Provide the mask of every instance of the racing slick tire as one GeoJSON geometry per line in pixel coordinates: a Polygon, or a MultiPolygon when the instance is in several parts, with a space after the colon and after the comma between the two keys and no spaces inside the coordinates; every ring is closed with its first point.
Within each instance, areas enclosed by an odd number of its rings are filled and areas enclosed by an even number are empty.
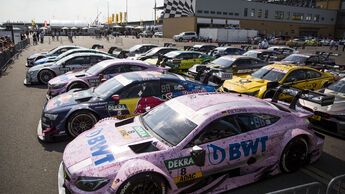
{"type": "Polygon", "coordinates": [[[47,83],[48,85],[48,81],[53,78],[55,77],[55,73],[54,72],[50,70],[44,69],[45,70],[41,70],[38,74],[38,79],[41,83],[46,85],[47,83]]]}
{"type": "Polygon", "coordinates": [[[80,88],[81,89],[85,89],[89,88],[87,85],[81,82],[74,82],[72,83],[68,86],[67,91],[71,91],[69,90],[80,88]]]}
{"type": "Polygon", "coordinates": [[[299,136],[292,139],[285,147],[280,160],[280,167],[283,172],[287,172],[288,173],[296,171],[301,167],[307,163],[308,159],[308,146],[307,142],[304,138],[299,136]]]}
{"type": "Polygon", "coordinates": [[[83,132],[90,129],[96,124],[98,120],[96,116],[92,113],[89,111],[85,110],[81,110],[81,111],[74,112],[68,119],[67,126],[67,131],[70,136],[74,138],[76,137],[83,132]]]}
{"type": "Polygon", "coordinates": [[[263,99],[268,98],[272,98],[274,95],[274,91],[270,90],[266,90],[263,95],[262,98],[263,99]]]}
{"type": "Polygon", "coordinates": [[[117,193],[125,194],[140,193],[162,194],[168,193],[167,192],[168,187],[167,185],[165,179],[158,175],[153,173],[140,173],[130,178],[121,185],[117,193]]]}
{"type": "Polygon", "coordinates": [[[178,42],[182,42],[183,40],[184,39],[180,38],[179,37],[178,42]]]}

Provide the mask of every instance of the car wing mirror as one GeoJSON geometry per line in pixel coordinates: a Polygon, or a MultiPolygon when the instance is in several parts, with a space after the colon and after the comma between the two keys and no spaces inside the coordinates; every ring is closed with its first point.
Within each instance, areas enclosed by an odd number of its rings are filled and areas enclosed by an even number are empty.
{"type": "Polygon", "coordinates": [[[111,99],[115,101],[115,105],[118,105],[119,104],[120,96],[117,94],[113,95],[112,96],[111,98],[113,98],[111,99]]]}
{"type": "Polygon", "coordinates": [[[191,152],[191,156],[195,164],[195,165],[200,166],[204,166],[205,162],[205,159],[206,151],[202,148],[196,145],[196,146],[193,147],[191,152]]]}

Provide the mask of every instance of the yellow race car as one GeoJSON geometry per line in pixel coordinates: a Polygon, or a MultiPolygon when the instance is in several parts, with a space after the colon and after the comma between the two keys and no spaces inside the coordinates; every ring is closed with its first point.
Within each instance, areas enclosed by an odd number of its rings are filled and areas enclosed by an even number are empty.
{"type": "MultiPolygon", "coordinates": [[[[271,90],[280,84],[287,85],[302,89],[317,90],[325,87],[329,85],[334,82],[334,78],[332,74],[324,72],[321,72],[315,69],[304,66],[297,66],[290,64],[273,64],[271,65],[265,66],[250,75],[243,77],[233,76],[233,79],[229,80],[226,80],[222,86],[219,90],[222,92],[232,92],[250,95],[260,98],[268,98],[273,96],[274,92],[271,90]]],[[[278,99],[283,100],[290,99],[291,97],[285,95],[281,95],[278,99]]]]}

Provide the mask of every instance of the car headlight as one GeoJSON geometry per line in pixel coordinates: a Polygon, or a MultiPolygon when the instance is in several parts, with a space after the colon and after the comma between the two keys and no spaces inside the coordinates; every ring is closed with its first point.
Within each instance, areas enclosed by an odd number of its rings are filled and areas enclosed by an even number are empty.
{"type": "Polygon", "coordinates": [[[109,183],[110,179],[105,178],[89,177],[79,177],[77,181],[75,183],[76,187],[80,189],[80,190],[87,191],[95,191],[101,188],[107,184],[109,183]]]}
{"type": "Polygon", "coordinates": [[[46,113],[45,112],[44,117],[51,119],[49,120],[57,120],[55,119],[59,116],[56,114],[50,114],[46,113]]]}
{"type": "Polygon", "coordinates": [[[32,71],[29,71],[27,73],[30,75],[32,75],[36,72],[32,71]]]}
{"type": "Polygon", "coordinates": [[[245,94],[251,96],[256,96],[259,92],[259,90],[258,90],[254,92],[244,93],[245,94]]]}
{"type": "Polygon", "coordinates": [[[54,89],[58,89],[63,88],[66,84],[67,83],[63,83],[59,84],[51,85],[51,88],[54,89]]]}

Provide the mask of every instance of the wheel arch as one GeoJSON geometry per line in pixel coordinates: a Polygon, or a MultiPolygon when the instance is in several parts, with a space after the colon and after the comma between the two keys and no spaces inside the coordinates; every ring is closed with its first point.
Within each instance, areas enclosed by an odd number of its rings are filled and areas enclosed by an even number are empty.
{"type": "Polygon", "coordinates": [[[74,113],[83,111],[87,111],[91,112],[96,118],[98,122],[100,119],[99,113],[98,115],[97,112],[89,108],[82,107],[78,107],[80,108],[73,109],[69,111],[64,120],[64,125],[63,123],[66,132],[68,132],[68,125],[67,127],[68,123],[68,122],[71,117],[74,113]]]}
{"type": "Polygon", "coordinates": [[[311,146],[312,148],[315,144],[315,142],[313,139],[313,134],[302,129],[296,128],[297,129],[292,129],[286,132],[283,138],[283,140],[281,146],[280,155],[282,154],[285,148],[290,141],[295,138],[300,137],[304,138],[306,141],[308,145],[308,153],[311,149],[311,146]]]}
{"type": "Polygon", "coordinates": [[[146,160],[138,159],[134,160],[131,160],[123,164],[117,174],[115,178],[116,181],[117,179],[121,180],[121,184],[113,185],[112,186],[113,190],[118,190],[126,181],[132,177],[133,177],[138,174],[145,173],[152,173],[164,178],[167,184],[167,188],[172,189],[170,190],[175,190],[177,189],[176,185],[172,179],[168,174],[158,167],[150,162],[146,160]],[[140,164],[139,166],[137,165],[140,164]]]}
{"type": "Polygon", "coordinates": [[[48,68],[44,68],[40,70],[39,70],[37,74],[37,79],[39,79],[39,77],[38,77],[41,72],[45,70],[50,71],[55,75],[56,78],[57,74],[54,70],[48,68]]]}
{"type": "Polygon", "coordinates": [[[71,81],[67,84],[67,88],[68,90],[70,86],[75,83],[83,84],[84,85],[88,88],[90,88],[90,87],[84,80],[78,79],[76,80],[71,81]]]}

